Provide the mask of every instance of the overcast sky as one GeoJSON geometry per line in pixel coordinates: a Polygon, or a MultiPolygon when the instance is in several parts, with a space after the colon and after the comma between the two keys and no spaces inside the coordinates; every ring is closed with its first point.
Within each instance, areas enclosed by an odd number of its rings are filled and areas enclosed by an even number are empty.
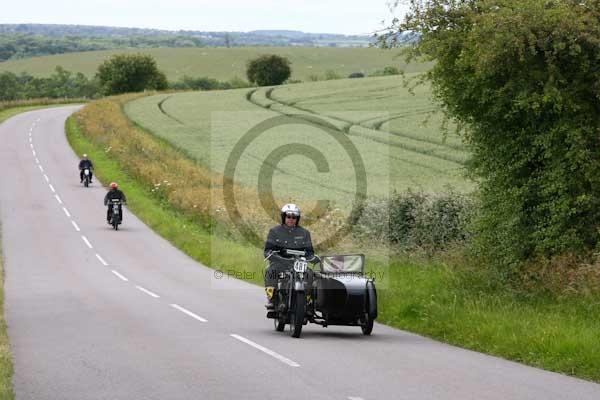
{"type": "Polygon", "coordinates": [[[261,29],[288,29],[309,32],[319,32],[353,34],[369,34],[383,27],[380,21],[392,19],[388,4],[390,0],[137,0],[4,0],[0,14],[0,23],[39,23],[95,25],[150,28],[173,30],[181,29],[207,31],[247,31],[261,29]]]}

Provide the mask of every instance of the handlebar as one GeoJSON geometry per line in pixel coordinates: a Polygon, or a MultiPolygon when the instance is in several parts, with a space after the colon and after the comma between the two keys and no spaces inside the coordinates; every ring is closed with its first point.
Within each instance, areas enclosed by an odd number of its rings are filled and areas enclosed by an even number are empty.
{"type": "MultiPolygon", "coordinates": [[[[291,259],[286,258],[281,255],[283,251],[287,254],[294,256],[294,258],[304,257],[307,253],[305,251],[289,249],[279,250],[271,251],[264,260],[265,261],[269,260],[273,256],[277,256],[288,261],[291,259]]],[[[305,261],[312,263],[317,263],[321,261],[320,257],[314,254],[311,258],[305,261]]]]}

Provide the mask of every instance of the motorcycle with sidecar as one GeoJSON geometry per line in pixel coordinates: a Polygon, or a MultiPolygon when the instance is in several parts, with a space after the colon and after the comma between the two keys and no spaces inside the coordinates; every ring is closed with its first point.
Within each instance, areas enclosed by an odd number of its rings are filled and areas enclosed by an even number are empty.
{"type": "Polygon", "coordinates": [[[288,324],[291,337],[300,337],[303,326],[310,322],[326,327],[330,325],[360,326],[364,335],[370,335],[377,315],[377,295],[374,280],[365,276],[364,272],[365,256],[361,254],[331,255],[307,259],[304,251],[286,249],[270,253],[265,261],[276,262],[285,255],[284,260],[294,267],[278,273],[276,290],[273,297],[274,309],[268,311],[267,318],[273,319],[276,331],[283,331],[288,324]],[[317,266],[313,271],[309,264],[317,266]]]}

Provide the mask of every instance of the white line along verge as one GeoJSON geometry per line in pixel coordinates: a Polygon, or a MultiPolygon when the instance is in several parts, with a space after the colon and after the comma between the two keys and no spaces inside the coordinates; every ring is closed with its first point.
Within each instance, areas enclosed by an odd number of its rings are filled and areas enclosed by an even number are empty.
{"type": "Polygon", "coordinates": [[[48,177],[45,173],[44,176],[44,177],[47,182],[49,182],[49,178],[48,177]]]}
{"type": "Polygon", "coordinates": [[[122,280],[126,282],[130,281],[126,277],[122,275],[118,272],[114,270],[110,271],[122,280]]]}
{"type": "Polygon", "coordinates": [[[108,266],[108,263],[98,254],[96,254],[96,258],[105,266],[108,266]]]}
{"type": "Polygon", "coordinates": [[[32,150],[32,153],[35,158],[36,156],[36,161],[39,165],[39,160],[37,158],[36,151],[34,150],[32,150]]]}
{"type": "Polygon", "coordinates": [[[58,203],[62,205],[63,203],[61,199],[58,195],[53,196],[55,197],[58,203]]]}
{"type": "Polygon", "coordinates": [[[76,223],[75,221],[71,220],[71,222],[77,232],[80,232],[81,231],[79,227],[76,223]]]}
{"type": "Polygon", "coordinates": [[[92,249],[93,247],[86,237],[82,235],[81,237],[82,239],[89,248],[92,249]]]}
{"type": "Polygon", "coordinates": [[[207,320],[182,307],[176,304],[171,304],[170,306],[193,318],[201,322],[207,322],[207,320]]]}
{"type": "MultiPolygon", "coordinates": [[[[36,164],[40,164],[40,162],[38,158],[37,157],[35,158],[36,164]]],[[[34,155],[35,157],[35,154],[34,155]]]]}
{"type": "Polygon", "coordinates": [[[67,217],[70,218],[71,218],[71,215],[68,210],[64,207],[63,206],[63,210],[67,217]]]}
{"type": "Polygon", "coordinates": [[[42,166],[40,165],[38,165],[38,167],[43,174],[44,172],[44,170],[42,166]]]}
{"type": "Polygon", "coordinates": [[[239,335],[235,334],[231,334],[230,336],[257,349],[271,356],[288,365],[292,367],[300,367],[300,364],[297,363],[275,352],[256,343],[239,335]]]}
{"type": "Polygon", "coordinates": [[[137,286],[136,284],[136,288],[141,291],[147,294],[152,297],[156,298],[160,298],[160,296],[140,286],[137,286]]]}
{"type": "Polygon", "coordinates": [[[54,185],[49,184],[49,186],[51,190],[51,191],[55,193],[56,191],[53,186],[54,185]]]}

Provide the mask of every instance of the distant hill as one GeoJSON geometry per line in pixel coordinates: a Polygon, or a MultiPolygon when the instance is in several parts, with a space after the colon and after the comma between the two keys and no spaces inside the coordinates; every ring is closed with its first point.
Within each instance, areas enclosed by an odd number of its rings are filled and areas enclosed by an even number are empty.
{"type": "Polygon", "coordinates": [[[333,47],[367,47],[372,41],[372,37],[363,35],[347,35],[323,33],[308,33],[290,30],[258,30],[247,32],[223,32],[182,30],[174,31],[154,29],[75,25],[33,24],[0,24],[0,61],[4,61],[37,56],[60,54],[83,51],[106,50],[129,48],[190,47],[220,46],[225,47],[265,46],[333,47]]]}

